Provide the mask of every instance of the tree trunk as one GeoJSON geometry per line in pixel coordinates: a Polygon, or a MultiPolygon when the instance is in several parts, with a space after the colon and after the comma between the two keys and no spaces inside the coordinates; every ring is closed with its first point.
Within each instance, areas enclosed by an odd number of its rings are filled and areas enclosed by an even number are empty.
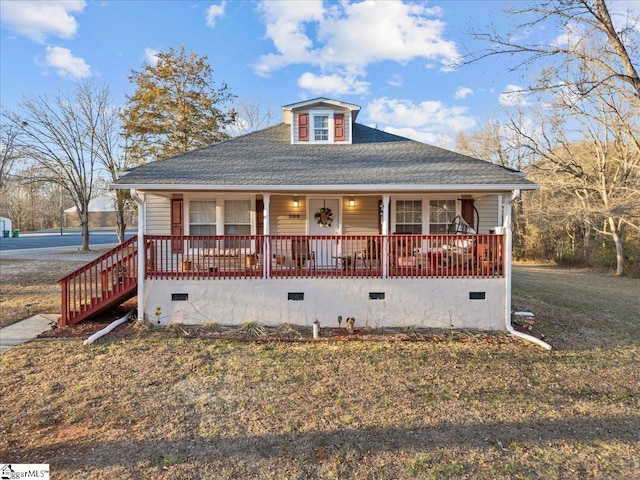
{"type": "Polygon", "coordinates": [[[126,220],[125,215],[125,201],[119,198],[115,201],[116,227],[116,233],[119,243],[123,243],[125,240],[126,220]]]}
{"type": "Polygon", "coordinates": [[[82,244],[81,250],[84,252],[89,252],[89,218],[88,209],[80,216],[81,220],[82,244]]]}
{"type": "Polygon", "coordinates": [[[623,241],[623,235],[618,226],[613,218],[609,217],[609,225],[611,232],[611,234],[615,244],[616,256],[616,275],[623,275],[624,273],[623,241]]]}

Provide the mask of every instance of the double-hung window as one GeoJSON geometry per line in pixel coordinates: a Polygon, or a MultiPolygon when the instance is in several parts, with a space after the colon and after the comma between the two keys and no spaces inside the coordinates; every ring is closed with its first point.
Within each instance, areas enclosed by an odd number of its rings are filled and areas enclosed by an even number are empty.
{"type": "Polygon", "coordinates": [[[396,233],[401,234],[422,234],[422,200],[398,200],[396,203],[396,233]]]}
{"type": "Polygon", "coordinates": [[[208,200],[192,200],[189,204],[189,229],[190,235],[216,235],[216,201],[208,200]]]}
{"type": "MultiPolygon", "coordinates": [[[[250,200],[225,200],[224,225],[225,235],[245,235],[249,236],[251,233],[251,204],[250,200]]],[[[250,244],[250,238],[237,238],[235,239],[227,239],[226,248],[247,248],[250,244]]]]}
{"type": "Polygon", "coordinates": [[[455,200],[430,200],[430,208],[429,231],[432,234],[444,234],[448,233],[449,226],[454,219],[456,214],[455,200]]]}
{"type": "Polygon", "coordinates": [[[313,116],[313,137],[314,141],[319,142],[329,142],[329,115],[317,115],[317,114],[313,116]]]}

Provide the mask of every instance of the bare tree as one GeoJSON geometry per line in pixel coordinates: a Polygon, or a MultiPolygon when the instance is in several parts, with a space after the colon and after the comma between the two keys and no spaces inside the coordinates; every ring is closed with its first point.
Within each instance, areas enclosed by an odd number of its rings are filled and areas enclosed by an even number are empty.
{"type": "Polygon", "coordinates": [[[100,160],[99,147],[99,139],[103,134],[102,118],[110,112],[107,95],[89,82],[76,87],[73,94],[69,95],[59,92],[52,99],[45,95],[27,98],[19,104],[17,113],[6,112],[5,119],[18,131],[17,144],[26,151],[36,164],[45,169],[53,180],[67,191],[77,209],[82,231],[82,250],[89,251],[89,229],[88,206],[92,194],[97,165],[100,160]]]}
{"type": "Polygon", "coordinates": [[[467,64],[496,55],[508,55],[520,59],[513,69],[541,67],[534,82],[526,89],[538,95],[531,112],[536,129],[526,130],[513,120],[512,126],[522,138],[523,145],[540,158],[536,168],[549,170],[553,174],[545,176],[551,188],[570,190],[581,219],[590,222],[599,216],[600,221],[595,221],[597,231],[612,238],[615,244],[618,275],[624,272],[623,244],[626,228],[640,229],[640,222],[637,216],[640,188],[638,129],[638,112],[640,108],[640,79],[636,68],[640,55],[637,19],[627,11],[625,17],[613,15],[606,0],[546,0],[521,8],[512,8],[509,12],[514,18],[523,19],[514,32],[501,33],[494,27],[488,32],[472,32],[474,38],[489,41],[489,49],[468,55],[467,64]],[[536,43],[528,33],[535,28],[540,31],[544,25],[553,37],[536,43]]]}
{"type": "MultiPolygon", "coordinates": [[[[459,133],[456,139],[456,151],[514,170],[521,171],[531,160],[532,152],[522,144],[521,136],[511,122],[504,123],[497,119],[489,119],[481,123],[482,127],[470,133],[459,133]]],[[[516,254],[521,257],[526,256],[526,239],[527,231],[526,218],[523,211],[523,199],[519,199],[514,202],[512,214],[513,230],[513,247],[516,254]]],[[[528,131],[527,116],[520,112],[513,121],[521,130],[528,131]]]]}
{"type": "MultiPolygon", "coordinates": [[[[109,181],[115,182],[121,173],[128,169],[131,165],[126,147],[126,138],[122,134],[122,125],[119,111],[113,107],[109,88],[105,86],[95,91],[94,95],[100,99],[100,104],[104,105],[105,111],[95,119],[97,135],[96,140],[96,152],[100,164],[107,174],[109,181]]],[[[116,219],[116,233],[120,243],[124,242],[126,227],[126,212],[131,208],[132,200],[127,191],[117,190],[115,195],[114,204],[116,219]]]]}
{"type": "Polygon", "coordinates": [[[602,85],[588,97],[572,95],[570,91],[555,97],[555,102],[536,109],[541,129],[534,133],[518,130],[528,148],[540,158],[534,165],[536,169],[546,172],[542,178],[546,180],[546,187],[566,194],[567,198],[573,198],[575,202],[565,204],[565,208],[573,204],[573,219],[590,223],[590,227],[601,234],[612,238],[616,252],[616,274],[624,273],[623,247],[626,228],[631,228],[640,232],[640,147],[638,135],[640,131],[640,117],[636,109],[627,102],[625,97],[620,95],[617,88],[602,85]]]}
{"type": "Polygon", "coordinates": [[[0,125],[0,191],[4,188],[7,182],[7,178],[10,174],[12,168],[16,160],[21,156],[16,144],[16,138],[18,134],[18,130],[10,122],[2,122],[0,125]]]}
{"type": "Polygon", "coordinates": [[[562,78],[564,70],[579,71],[586,65],[593,65],[600,74],[596,77],[590,76],[580,79],[576,76],[576,85],[584,96],[605,82],[617,81],[626,84],[636,97],[640,99],[640,77],[636,67],[640,53],[637,37],[638,20],[631,11],[621,12],[613,18],[606,0],[545,0],[523,7],[509,7],[506,11],[509,16],[522,21],[516,25],[514,31],[502,32],[492,24],[487,31],[474,30],[469,33],[473,38],[488,42],[490,46],[484,50],[468,53],[465,63],[472,63],[494,56],[510,56],[521,60],[512,67],[514,71],[533,66],[539,60],[543,60],[546,67],[544,75],[548,81],[539,83],[534,89],[564,88],[563,82],[555,84],[554,80],[562,78]],[[529,31],[551,26],[550,31],[566,36],[567,42],[527,42],[529,31]],[[584,49],[583,45],[591,40],[601,41],[605,48],[606,56],[584,49]]]}
{"type": "Polygon", "coordinates": [[[274,123],[277,117],[276,108],[269,102],[264,100],[259,97],[255,97],[247,100],[238,102],[236,106],[237,115],[234,122],[230,124],[228,128],[232,136],[238,136],[268,127],[274,123]]]}

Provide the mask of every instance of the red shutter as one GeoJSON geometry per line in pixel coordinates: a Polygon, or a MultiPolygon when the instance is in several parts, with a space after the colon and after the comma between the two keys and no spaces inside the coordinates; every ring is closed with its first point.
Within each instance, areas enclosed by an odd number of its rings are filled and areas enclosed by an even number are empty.
{"type": "Polygon", "coordinates": [[[344,141],[345,137],[344,114],[340,113],[340,114],[336,113],[334,116],[334,141],[344,141]]]}
{"type": "Polygon", "coordinates": [[[172,253],[182,253],[182,236],[184,235],[183,214],[183,199],[171,199],[171,236],[176,238],[172,238],[171,245],[172,253]]]}
{"type": "Polygon", "coordinates": [[[309,114],[298,114],[298,141],[309,141],[309,114]]]}

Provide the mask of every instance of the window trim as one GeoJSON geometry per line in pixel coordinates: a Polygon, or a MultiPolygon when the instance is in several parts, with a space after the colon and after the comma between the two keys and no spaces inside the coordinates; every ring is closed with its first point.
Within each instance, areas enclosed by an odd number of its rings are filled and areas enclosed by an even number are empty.
{"type": "MultiPolygon", "coordinates": [[[[425,197],[399,197],[394,199],[393,204],[393,210],[392,214],[393,222],[393,232],[397,234],[398,224],[398,210],[397,206],[398,202],[421,202],[421,214],[422,220],[420,224],[416,223],[412,223],[411,225],[420,225],[421,235],[425,230],[425,197]]],[[[401,225],[410,225],[408,224],[402,223],[401,225]]]]}
{"type": "Polygon", "coordinates": [[[255,199],[244,197],[240,198],[236,197],[228,197],[223,199],[224,218],[222,219],[223,229],[222,231],[224,235],[227,235],[226,230],[227,225],[249,226],[249,233],[245,235],[250,235],[254,234],[255,228],[255,208],[251,208],[255,203],[255,199]],[[249,203],[249,223],[227,223],[227,201],[245,201],[249,203]]]}
{"type": "Polygon", "coordinates": [[[334,144],[334,110],[309,110],[309,143],[314,144],[334,144]],[[315,123],[315,117],[327,117],[328,122],[327,129],[327,140],[316,140],[315,137],[316,130],[315,123]]]}
{"type": "Polygon", "coordinates": [[[218,199],[215,197],[192,197],[187,199],[184,215],[185,224],[188,230],[186,234],[189,235],[193,235],[191,229],[192,225],[213,225],[215,231],[214,235],[217,235],[218,230],[218,224],[219,210],[218,199]],[[191,218],[192,211],[191,210],[191,206],[192,202],[215,202],[216,207],[215,216],[215,221],[213,224],[209,223],[192,223],[191,218]]]}
{"type": "MultiPolygon", "coordinates": [[[[429,197],[428,199],[427,208],[426,227],[429,234],[435,234],[431,230],[431,224],[432,226],[431,217],[431,201],[452,201],[454,205],[453,213],[453,217],[459,214],[459,202],[456,197],[446,196],[429,197]]],[[[442,225],[442,223],[433,223],[436,225],[442,225]]],[[[445,234],[449,232],[444,232],[445,234]]]]}

